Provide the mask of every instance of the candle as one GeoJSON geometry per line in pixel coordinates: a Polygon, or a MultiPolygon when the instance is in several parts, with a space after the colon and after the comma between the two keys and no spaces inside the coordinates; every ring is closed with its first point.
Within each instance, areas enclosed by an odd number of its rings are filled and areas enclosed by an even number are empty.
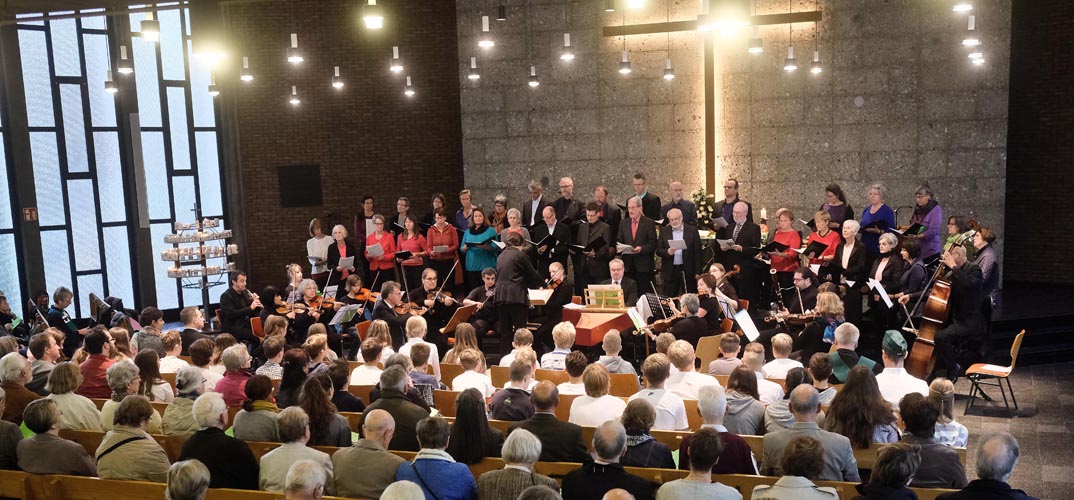
{"type": "Polygon", "coordinates": [[[761,216],[760,214],[761,219],[767,219],[767,212],[766,208],[762,208],[761,211],[761,216]]]}

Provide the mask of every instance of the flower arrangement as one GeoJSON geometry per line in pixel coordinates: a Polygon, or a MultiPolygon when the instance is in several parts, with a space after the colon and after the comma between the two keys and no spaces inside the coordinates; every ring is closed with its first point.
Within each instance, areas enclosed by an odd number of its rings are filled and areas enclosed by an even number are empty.
{"type": "Polygon", "coordinates": [[[713,194],[707,194],[704,188],[692,193],[691,200],[695,205],[697,209],[699,227],[704,228],[711,228],[713,224],[712,220],[715,212],[715,200],[713,194]]]}

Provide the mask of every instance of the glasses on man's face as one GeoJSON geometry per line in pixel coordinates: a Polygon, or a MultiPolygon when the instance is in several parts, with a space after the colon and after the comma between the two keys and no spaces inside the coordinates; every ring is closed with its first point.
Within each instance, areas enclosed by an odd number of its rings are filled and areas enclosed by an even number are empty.
{"type": "Polygon", "coordinates": [[[736,187],[733,185],[724,185],[723,188],[726,189],[733,189],[736,187]]]}

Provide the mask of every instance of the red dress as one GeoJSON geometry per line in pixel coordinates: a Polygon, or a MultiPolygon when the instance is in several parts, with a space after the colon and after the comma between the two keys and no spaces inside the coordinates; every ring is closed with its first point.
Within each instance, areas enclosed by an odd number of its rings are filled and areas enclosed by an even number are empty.
{"type": "MultiPolygon", "coordinates": [[[[397,242],[397,251],[409,251],[414,254],[418,254],[426,251],[426,242],[425,237],[419,234],[415,238],[405,239],[403,234],[399,234],[397,242]]],[[[422,257],[418,256],[403,261],[402,266],[423,266],[423,261],[422,257]]]]}
{"type": "MultiPolygon", "coordinates": [[[[771,256],[771,264],[772,268],[779,272],[794,272],[799,266],[799,258],[797,253],[793,251],[793,256],[789,257],[777,256],[771,256]]],[[[774,241],[787,245],[790,248],[786,251],[791,253],[793,249],[799,249],[801,246],[801,238],[797,231],[791,230],[786,231],[776,231],[773,238],[774,241]]]]}
{"type": "Polygon", "coordinates": [[[370,270],[373,271],[394,269],[394,264],[395,242],[392,233],[386,231],[378,237],[375,232],[367,236],[366,243],[367,247],[380,243],[384,253],[380,257],[372,258],[367,249],[365,255],[370,264],[370,270]]]}
{"type": "Polygon", "coordinates": [[[830,230],[826,235],[822,237],[816,231],[812,232],[806,244],[816,241],[828,245],[826,249],[821,254],[810,260],[810,264],[821,264],[828,261],[821,260],[821,257],[834,256],[838,245],[842,242],[841,235],[834,230],[830,230]]]}

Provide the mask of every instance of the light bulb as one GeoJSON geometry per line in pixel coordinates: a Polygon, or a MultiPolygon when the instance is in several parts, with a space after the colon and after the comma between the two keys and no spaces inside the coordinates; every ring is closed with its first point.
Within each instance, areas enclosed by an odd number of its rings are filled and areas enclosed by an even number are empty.
{"type": "Polygon", "coordinates": [[[121,74],[130,74],[134,72],[133,66],[132,66],[127,54],[127,47],[124,45],[120,45],[120,58],[117,65],[117,71],[121,74]]]}
{"type": "Polygon", "coordinates": [[[489,25],[489,16],[482,16],[482,21],[481,37],[478,42],[478,46],[485,49],[495,46],[495,43],[491,36],[489,25]]]}
{"type": "Polygon", "coordinates": [[[240,80],[246,82],[252,81],[255,78],[249,70],[249,62],[247,56],[243,56],[242,60],[244,65],[240,74],[240,80]]]}
{"type": "Polygon", "coordinates": [[[146,12],[146,18],[140,22],[140,29],[143,40],[147,42],[154,43],[159,42],[160,36],[160,25],[159,21],[155,20],[153,12],[146,12]]]}
{"type": "Polygon", "coordinates": [[[338,89],[336,90],[344,88],[344,83],[340,76],[340,70],[339,66],[334,66],[334,75],[331,83],[333,88],[338,89]]]}
{"type": "Polygon", "coordinates": [[[496,21],[507,21],[507,9],[505,5],[497,5],[497,12],[496,21]]]}
{"type": "Polygon", "coordinates": [[[628,58],[628,51],[622,51],[622,56],[621,60],[619,64],[619,73],[625,75],[631,73],[631,64],[628,58]]]}
{"type": "Polygon", "coordinates": [[[672,62],[670,58],[667,58],[663,76],[664,80],[670,81],[675,78],[674,70],[672,66],[672,62]]]}
{"type": "Polygon", "coordinates": [[[287,61],[293,64],[298,64],[303,62],[304,58],[301,53],[298,47],[297,33],[290,33],[291,41],[291,45],[287,51],[287,61]]]}
{"type": "Polygon", "coordinates": [[[293,105],[297,105],[301,102],[298,96],[297,91],[297,86],[292,86],[292,92],[290,96],[289,102],[293,105]]]}
{"type": "Polygon", "coordinates": [[[471,57],[471,63],[468,76],[468,79],[475,81],[480,79],[480,75],[478,71],[476,61],[476,57],[471,57]]]}
{"type": "Polygon", "coordinates": [[[952,10],[957,13],[967,12],[973,10],[972,4],[965,2],[959,2],[953,6],[952,10]]]}
{"type": "Polygon", "coordinates": [[[564,45],[563,50],[559,58],[564,61],[572,61],[575,57],[571,44],[570,37],[570,33],[564,33],[564,45]]]}
{"type": "Polygon", "coordinates": [[[788,72],[793,72],[797,70],[796,58],[795,59],[793,46],[788,46],[788,54],[784,64],[784,70],[788,72]]]}
{"type": "Polygon", "coordinates": [[[363,21],[367,29],[382,29],[383,27],[384,17],[382,9],[376,4],[376,0],[368,0],[368,4],[364,5],[362,11],[363,21]]]}
{"type": "Polygon", "coordinates": [[[104,83],[104,89],[106,93],[114,94],[118,92],[118,89],[113,79],[113,75],[111,70],[108,70],[106,79],[104,83]]]}
{"type": "Polygon", "coordinates": [[[977,59],[982,59],[983,57],[983,53],[979,51],[975,51],[968,54],[968,58],[972,60],[977,59]]]}
{"type": "Polygon", "coordinates": [[[756,55],[764,52],[763,44],[763,40],[760,34],[759,26],[754,26],[752,35],[749,41],[748,53],[756,55]]]}
{"type": "Polygon", "coordinates": [[[965,37],[962,42],[962,45],[969,47],[975,47],[980,45],[981,43],[975,28],[975,15],[968,15],[968,25],[965,37]]]}
{"type": "Polygon", "coordinates": [[[404,67],[399,56],[399,50],[398,46],[393,46],[393,55],[390,64],[389,68],[391,72],[399,73],[403,71],[404,67]]]}
{"type": "Polygon", "coordinates": [[[411,77],[407,75],[406,80],[406,84],[404,90],[404,94],[408,97],[412,97],[415,93],[411,81],[411,77]]]}
{"type": "Polygon", "coordinates": [[[811,64],[810,72],[815,75],[821,74],[823,70],[820,58],[819,50],[814,50],[813,56],[813,60],[811,64]]]}
{"type": "Polygon", "coordinates": [[[540,85],[540,83],[537,75],[535,66],[530,66],[530,75],[528,81],[528,85],[531,87],[536,87],[540,85]]]}

